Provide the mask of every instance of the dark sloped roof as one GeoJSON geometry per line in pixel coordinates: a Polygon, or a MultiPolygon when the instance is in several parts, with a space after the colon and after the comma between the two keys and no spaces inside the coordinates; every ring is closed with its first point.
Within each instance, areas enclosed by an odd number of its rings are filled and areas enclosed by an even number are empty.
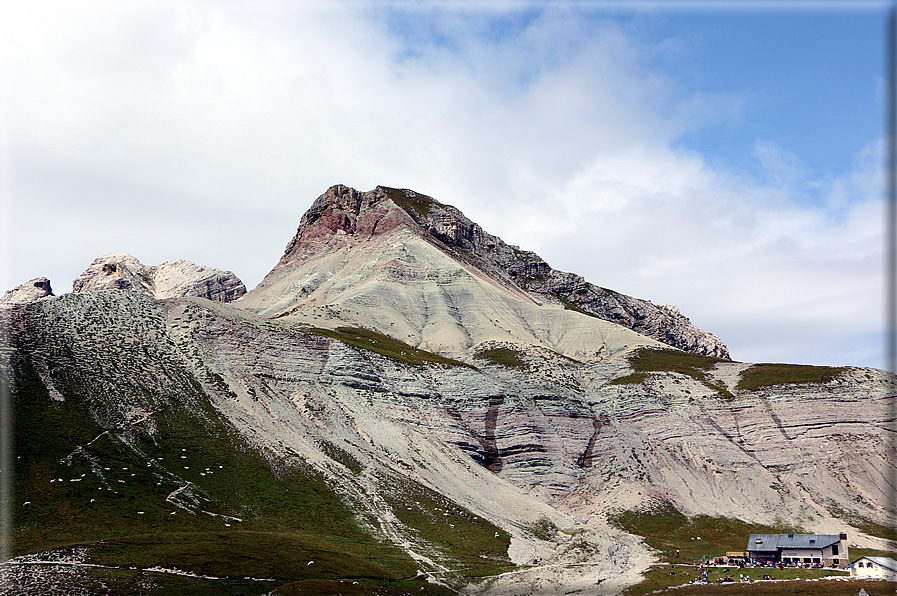
{"type": "Polygon", "coordinates": [[[778,534],[751,534],[749,538],[746,550],[748,551],[761,552],[777,552],[778,534]]]}
{"type": "Polygon", "coordinates": [[[795,534],[751,534],[748,541],[747,551],[758,552],[775,552],[782,549],[814,549],[827,547],[840,541],[839,535],[817,535],[795,534]]]}

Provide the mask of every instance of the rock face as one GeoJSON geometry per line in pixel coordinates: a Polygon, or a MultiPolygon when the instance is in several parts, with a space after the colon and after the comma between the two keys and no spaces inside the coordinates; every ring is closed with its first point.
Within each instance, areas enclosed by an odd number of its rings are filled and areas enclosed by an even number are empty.
{"type": "Polygon", "coordinates": [[[199,297],[219,302],[231,302],[246,294],[245,286],[232,272],[196,265],[188,260],[180,259],[166,262],[158,266],[145,266],[132,256],[124,253],[110,253],[93,261],[86,271],[73,281],[73,292],[94,291],[104,289],[125,289],[160,299],[189,296],[199,297]]]}
{"type": "Polygon", "coordinates": [[[27,304],[48,296],[54,296],[50,283],[50,280],[45,277],[40,277],[31,280],[12,289],[5,292],[0,299],[0,308],[23,304],[27,304]]]}
{"type": "MultiPolygon", "coordinates": [[[[337,274],[338,263],[350,258],[349,252],[382,250],[386,238],[395,238],[406,232],[399,243],[426,242],[467,270],[472,277],[478,277],[520,299],[538,304],[553,304],[627,327],[642,335],[686,351],[729,359],[728,349],[719,338],[696,327],[673,306],[657,305],[594,285],[577,275],[554,270],[535,253],[521,250],[486,232],[456,209],[413,191],[378,187],[374,191],[362,192],[343,186],[334,186],[318,198],[303,217],[296,235],[287,246],[279,263],[250,295],[256,298],[246,301],[247,307],[272,315],[272,301],[257,296],[266,293],[278,295],[281,313],[292,306],[296,310],[324,304],[337,305],[346,296],[320,291],[314,300],[307,298],[323,284],[323,267],[318,267],[316,276],[308,274],[315,260],[330,268],[330,275],[337,274]]],[[[398,281],[399,274],[414,275],[416,266],[395,249],[392,260],[375,264],[395,271],[392,281],[398,281]]],[[[362,276],[361,271],[352,271],[350,276],[342,269],[343,285],[362,276]]]]}

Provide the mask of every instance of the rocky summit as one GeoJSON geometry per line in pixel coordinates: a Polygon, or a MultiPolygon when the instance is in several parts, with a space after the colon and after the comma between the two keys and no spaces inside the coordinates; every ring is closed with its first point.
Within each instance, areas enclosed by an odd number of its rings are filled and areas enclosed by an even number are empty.
{"type": "Polygon", "coordinates": [[[5,292],[0,299],[0,308],[4,307],[30,303],[48,296],[54,296],[49,279],[45,277],[39,277],[19,285],[12,289],[5,292]]]}
{"type": "Polygon", "coordinates": [[[193,296],[219,302],[230,302],[243,296],[246,292],[245,286],[232,272],[196,265],[190,261],[181,259],[166,262],[158,266],[145,266],[132,256],[124,253],[111,253],[98,258],[79,276],[73,282],[73,292],[80,292],[104,289],[124,289],[144,294],[159,299],[193,296]]]}
{"type": "Polygon", "coordinates": [[[243,302],[246,308],[271,316],[314,317],[322,307],[340,311],[346,322],[377,319],[372,314],[388,309],[392,331],[380,325],[380,330],[394,335],[398,324],[410,342],[461,353],[484,338],[546,343],[526,320],[502,320],[507,305],[519,313],[516,319],[540,318],[552,305],[632,329],[639,334],[686,351],[728,359],[729,351],[718,337],[697,328],[673,306],[660,306],[591,284],[578,275],[556,271],[534,253],[511,246],[484,231],[455,208],[413,191],[379,187],[367,193],[336,185],[319,197],[305,215],[279,263],[243,302]],[[491,328],[501,323],[510,327],[503,332],[491,328]]]}
{"type": "Polygon", "coordinates": [[[311,204],[282,257],[258,287],[231,302],[220,292],[194,294],[196,266],[176,260],[151,269],[122,253],[99,258],[75,283],[73,293],[25,301],[0,310],[7,336],[2,352],[14,415],[14,485],[5,502],[13,518],[11,559],[2,565],[4,593],[429,594],[616,594],[640,581],[650,565],[668,556],[629,531],[628,519],[684,520],[683,529],[709,523],[770,533],[780,527],[827,535],[849,532],[851,548],[885,549],[892,476],[888,426],[893,423],[894,375],[875,369],[733,362],[720,339],[695,327],[676,310],[603,289],[489,235],[455,209],[413,191],[380,187],[367,193],[336,185],[311,204]]]}

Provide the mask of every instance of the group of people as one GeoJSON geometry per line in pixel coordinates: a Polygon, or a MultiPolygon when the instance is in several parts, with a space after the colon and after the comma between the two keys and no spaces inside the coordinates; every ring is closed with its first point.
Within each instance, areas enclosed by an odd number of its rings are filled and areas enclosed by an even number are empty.
{"type": "Polygon", "coordinates": [[[769,567],[783,569],[784,563],[771,560],[762,560],[750,559],[748,560],[739,562],[739,567],[769,567]]]}
{"type": "MultiPolygon", "coordinates": [[[[708,569],[702,565],[698,565],[695,569],[697,576],[689,583],[698,584],[703,584],[710,583],[708,569]]],[[[723,570],[721,576],[715,579],[715,583],[732,583],[736,582],[733,571],[732,573],[728,567],[723,570]]],[[[739,581],[746,583],[752,583],[756,581],[743,573],[739,573],[739,581]]],[[[770,574],[764,574],[762,580],[771,580],[775,578],[770,574]]],[[[710,563],[715,565],[720,559],[715,559],[710,563]]],[[[675,575],[671,571],[668,575],[675,575]]],[[[689,575],[687,572],[683,575],[689,575]]]]}
{"type": "Polygon", "coordinates": [[[786,566],[801,568],[809,568],[818,569],[823,568],[823,565],[819,563],[810,563],[796,562],[786,563],[786,566]]]}

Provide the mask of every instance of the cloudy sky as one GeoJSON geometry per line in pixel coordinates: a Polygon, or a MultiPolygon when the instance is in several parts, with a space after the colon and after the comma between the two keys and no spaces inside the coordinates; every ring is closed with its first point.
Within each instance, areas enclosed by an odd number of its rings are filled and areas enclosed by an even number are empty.
{"type": "Polygon", "coordinates": [[[169,1],[5,3],[2,10],[0,92],[1,283],[4,290],[38,276],[49,277],[58,295],[97,257],[110,252],[128,252],[149,266],[178,258],[233,271],[252,289],[276,262],[313,199],[337,182],[367,191],[379,184],[413,189],[457,207],[486,230],[598,285],[679,308],[699,326],[722,337],[736,360],[883,367],[883,232],[882,163],[885,2],[458,2],[169,1]]]}

